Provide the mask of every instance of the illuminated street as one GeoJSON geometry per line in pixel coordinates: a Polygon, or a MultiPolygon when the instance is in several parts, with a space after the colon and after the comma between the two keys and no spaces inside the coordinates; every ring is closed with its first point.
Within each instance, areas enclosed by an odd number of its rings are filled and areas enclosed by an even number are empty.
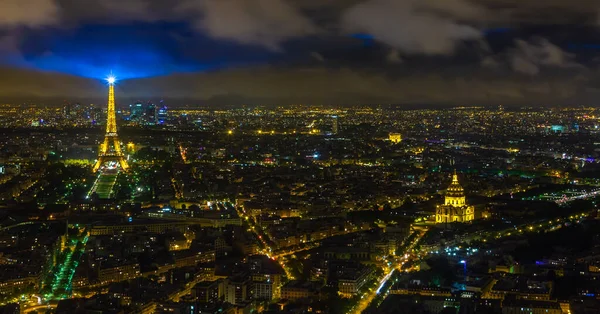
{"type": "Polygon", "coordinates": [[[248,224],[251,230],[259,241],[262,248],[261,253],[278,262],[285,272],[288,279],[293,280],[294,278],[292,271],[285,261],[285,259],[279,258],[272,255],[273,250],[270,243],[272,243],[266,234],[258,227],[256,225],[253,218],[248,216],[244,213],[242,208],[235,207],[239,216],[243,218],[248,224]]]}
{"type": "Polygon", "coordinates": [[[387,284],[389,279],[398,271],[402,271],[402,264],[419,259],[417,255],[412,253],[414,248],[424,236],[426,232],[420,231],[416,233],[416,237],[408,237],[413,239],[406,247],[405,252],[397,252],[397,257],[391,257],[389,263],[392,267],[385,267],[383,277],[379,278],[377,288],[369,291],[362,296],[360,302],[351,309],[347,314],[360,314],[371,305],[371,303],[376,296],[380,294],[384,294],[388,291],[382,291],[383,287],[387,284]]]}
{"type": "Polygon", "coordinates": [[[54,273],[51,274],[51,282],[44,284],[49,287],[49,292],[44,295],[44,300],[57,300],[68,298],[71,296],[72,288],[72,282],[76,269],[80,262],[79,260],[85,248],[85,245],[88,240],[88,235],[83,235],[80,241],[76,238],[67,241],[67,245],[61,256],[62,263],[58,265],[58,270],[54,273]]]}

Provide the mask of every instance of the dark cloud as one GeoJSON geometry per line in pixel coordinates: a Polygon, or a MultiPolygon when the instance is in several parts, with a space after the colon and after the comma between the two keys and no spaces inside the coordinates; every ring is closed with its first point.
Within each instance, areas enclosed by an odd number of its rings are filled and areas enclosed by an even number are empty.
{"type": "Polygon", "coordinates": [[[564,68],[577,68],[584,67],[575,61],[575,55],[564,51],[563,50],[546,39],[541,38],[530,42],[519,40],[516,41],[516,47],[511,52],[510,57],[512,61],[513,69],[518,72],[529,74],[537,74],[541,66],[564,68]]]}
{"type": "Polygon", "coordinates": [[[326,60],[322,54],[318,52],[311,52],[310,55],[313,59],[319,62],[326,62],[326,60]]]}
{"type": "Polygon", "coordinates": [[[4,0],[0,2],[0,27],[7,27],[11,28],[24,26],[29,27],[38,27],[52,25],[59,22],[60,14],[60,10],[57,4],[54,0],[4,0]]]}
{"type": "Polygon", "coordinates": [[[514,25],[523,24],[553,25],[562,24],[580,24],[595,25],[597,21],[596,17],[600,9],[600,2],[592,0],[545,0],[541,1],[535,0],[472,0],[472,2],[480,4],[492,10],[494,14],[487,17],[488,22],[499,24],[510,24],[514,25]]]}
{"type": "Polygon", "coordinates": [[[297,0],[87,0],[3,0],[0,4],[0,27],[38,27],[52,25],[56,27],[72,27],[87,23],[110,23],[170,21],[182,21],[190,23],[197,31],[206,35],[243,44],[263,46],[273,50],[281,50],[282,45],[290,40],[320,33],[327,35],[348,31],[369,32],[381,41],[406,53],[427,54],[452,54],[460,41],[481,38],[481,28],[491,25],[513,25],[523,23],[555,24],[576,21],[580,23],[598,23],[600,12],[600,2],[587,0],[547,0],[543,1],[529,0],[297,0]]]}
{"type": "Polygon", "coordinates": [[[483,9],[466,1],[458,0],[371,0],[359,4],[349,9],[344,13],[343,22],[344,28],[351,32],[363,32],[371,34],[378,40],[383,42],[406,53],[413,54],[440,55],[452,54],[455,50],[457,43],[466,40],[474,40],[482,37],[482,32],[473,26],[459,22],[462,18],[475,19],[486,15],[483,9]]]}
{"type": "Polygon", "coordinates": [[[57,0],[63,10],[63,21],[72,25],[91,22],[96,23],[136,22],[150,22],[171,18],[169,7],[162,1],[138,0],[111,0],[91,1],[69,0],[57,0]]]}
{"type": "Polygon", "coordinates": [[[537,75],[540,71],[539,67],[533,60],[529,59],[522,55],[513,55],[509,61],[512,69],[517,72],[529,75],[537,75]]]}
{"type": "Polygon", "coordinates": [[[387,53],[386,60],[390,63],[395,64],[399,64],[403,62],[403,60],[401,56],[400,57],[400,52],[396,49],[391,49],[388,54],[387,53]]]}
{"type": "Polygon", "coordinates": [[[284,0],[206,0],[202,1],[188,0],[180,4],[177,11],[181,13],[187,12],[192,14],[191,19],[195,28],[215,38],[235,41],[244,44],[251,44],[260,45],[273,50],[280,50],[282,43],[290,39],[311,35],[317,32],[317,28],[309,18],[301,14],[296,7],[284,0]]]}
{"type": "Polygon", "coordinates": [[[0,36],[0,54],[13,55],[18,55],[19,53],[19,42],[18,37],[14,34],[8,34],[4,36],[0,36]]]}
{"type": "Polygon", "coordinates": [[[571,22],[576,19],[577,23],[598,23],[600,11],[600,2],[587,0],[548,0],[542,1],[528,0],[301,0],[87,0],[3,0],[0,4],[0,26],[25,26],[32,27],[92,22],[99,23],[138,21],[190,21],[200,31],[216,37],[245,43],[278,47],[283,41],[316,33],[316,19],[329,19],[328,23],[338,24],[343,28],[373,30],[384,41],[404,48],[412,42],[423,48],[412,48],[408,50],[443,51],[452,46],[451,40],[476,37],[479,26],[521,23],[533,23],[552,24],[571,22]],[[442,40],[439,48],[429,48],[435,39],[442,40]],[[433,29],[442,33],[437,35],[433,29]]]}
{"type": "Polygon", "coordinates": [[[576,55],[565,51],[545,38],[534,38],[528,41],[520,39],[515,39],[513,47],[509,47],[503,52],[495,56],[488,56],[482,59],[481,64],[484,68],[490,68],[497,69],[503,67],[505,64],[515,72],[533,76],[539,74],[543,68],[585,70],[584,66],[576,61],[576,55]]]}

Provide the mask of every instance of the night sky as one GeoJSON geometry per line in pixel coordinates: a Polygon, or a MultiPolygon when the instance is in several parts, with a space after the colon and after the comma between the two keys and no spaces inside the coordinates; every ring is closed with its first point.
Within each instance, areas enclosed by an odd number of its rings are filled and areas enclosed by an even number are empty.
{"type": "Polygon", "coordinates": [[[339,104],[362,103],[437,104],[594,104],[600,99],[598,68],[600,48],[600,1],[582,0],[189,0],[1,0],[0,8],[0,96],[9,99],[56,98],[77,99],[103,97],[103,78],[112,71],[119,79],[118,94],[122,99],[137,98],[193,99],[203,103],[310,103],[339,104]]]}

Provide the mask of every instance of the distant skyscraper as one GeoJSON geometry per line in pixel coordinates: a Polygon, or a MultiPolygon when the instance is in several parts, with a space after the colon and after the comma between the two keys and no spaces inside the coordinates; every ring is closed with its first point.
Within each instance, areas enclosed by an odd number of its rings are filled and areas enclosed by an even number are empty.
{"type": "Polygon", "coordinates": [[[72,104],[68,103],[63,107],[63,114],[65,118],[70,118],[71,116],[71,105],[72,104]]]}
{"type": "Polygon", "coordinates": [[[161,101],[160,104],[160,108],[158,109],[157,116],[158,124],[164,124],[167,120],[168,116],[167,107],[164,103],[164,101],[161,101]]]}
{"type": "Polygon", "coordinates": [[[333,115],[335,116],[332,116],[332,132],[333,134],[337,134],[339,131],[339,120],[337,115],[333,115]]]}
{"type": "Polygon", "coordinates": [[[81,119],[87,119],[86,113],[85,106],[82,106],[78,103],[74,103],[76,104],[71,104],[69,107],[69,116],[70,118],[81,119]]]}
{"type": "Polygon", "coordinates": [[[573,122],[571,125],[571,131],[576,133],[579,132],[580,128],[579,124],[577,122],[573,122]]]}
{"type": "Polygon", "coordinates": [[[96,107],[93,105],[91,105],[89,110],[89,114],[92,124],[103,124],[105,121],[106,115],[104,115],[103,109],[98,107],[96,107]]]}
{"type": "Polygon", "coordinates": [[[157,113],[156,106],[151,102],[149,102],[146,107],[145,113],[146,123],[149,125],[156,125],[157,123],[157,113]]]}
{"type": "Polygon", "coordinates": [[[142,103],[141,102],[137,102],[137,103],[130,105],[130,121],[134,122],[141,123],[143,122],[144,112],[144,107],[142,103]]]}

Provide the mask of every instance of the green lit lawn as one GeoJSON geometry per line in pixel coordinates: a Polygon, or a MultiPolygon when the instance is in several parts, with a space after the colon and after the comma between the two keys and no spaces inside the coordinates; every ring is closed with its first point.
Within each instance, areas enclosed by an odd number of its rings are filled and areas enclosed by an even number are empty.
{"type": "Polygon", "coordinates": [[[116,181],[117,175],[116,173],[114,173],[109,174],[102,174],[98,180],[96,188],[96,193],[98,194],[99,198],[104,199],[110,198],[112,191],[114,185],[116,181]]]}

